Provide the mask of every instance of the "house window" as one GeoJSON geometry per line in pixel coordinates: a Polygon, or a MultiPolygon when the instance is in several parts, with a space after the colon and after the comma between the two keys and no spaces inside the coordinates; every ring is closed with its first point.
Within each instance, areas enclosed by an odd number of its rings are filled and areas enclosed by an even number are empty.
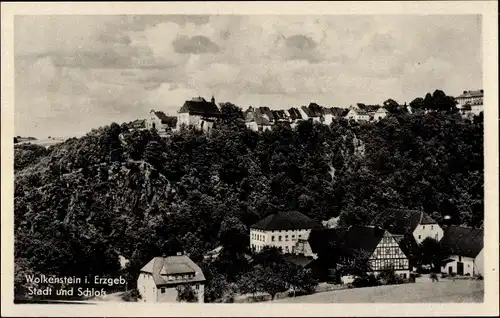
{"type": "Polygon", "coordinates": [[[165,292],[165,287],[161,287],[161,293],[164,294],[165,292]]]}
{"type": "Polygon", "coordinates": [[[425,225],[424,224],[423,229],[425,229],[425,225]]]}
{"type": "Polygon", "coordinates": [[[433,230],[433,225],[431,225],[431,230],[433,230]]]}
{"type": "Polygon", "coordinates": [[[435,240],[438,240],[438,234],[435,234],[435,240]]]}
{"type": "Polygon", "coordinates": [[[300,234],[297,236],[300,238],[303,236],[300,234]]]}
{"type": "Polygon", "coordinates": [[[286,241],[290,240],[288,239],[288,235],[285,235],[285,241],[286,241]]]}
{"type": "Polygon", "coordinates": [[[295,237],[295,235],[292,235],[292,241],[295,237]]]}
{"type": "Polygon", "coordinates": [[[462,260],[462,257],[460,255],[459,257],[459,262],[463,261],[462,260]]]}
{"type": "Polygon", "coordinates": [[[287,246],[285,248],[287,254],[289,251],[289,247],[287,246]]]}
{"type": "Polygon", "coordinates": [[[272,241],[275,241],[275,236],[272,236],[272,241]]]}
{"type": "Polygon", "coordinates": [[[418,239],[421,239],[421,235],[418,235],[418,239]]]}
{"type": "Polygon", "coordinates": [[[196,290],[199,290],[199,286],[200,288],[199,284],[196,284],[195,287],[196,290]]]}
{"type": "Polygon", "coordinates": [[[278,238],[279,241],[282,241],[282,237],[281,234],[278,238]]]}

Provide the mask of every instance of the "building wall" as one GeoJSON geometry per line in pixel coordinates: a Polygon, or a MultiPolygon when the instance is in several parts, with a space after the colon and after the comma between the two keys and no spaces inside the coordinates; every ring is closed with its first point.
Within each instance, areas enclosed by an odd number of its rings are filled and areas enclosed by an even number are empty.
{"type": "Polygon", "coordinates": [[[413,233],[413,235],[417,243],[419,244],[425,240],[428,237],[432,238],[438,241],[440,241],[443,237],[444,233],[442,228],[436,223],[437,224],[419,224],[415,229],[413,233]]]}
{"type": "Polygon", "coordinates": [[[137,287],[138,291],[141,296],[142,301],[147,302],[155,302],[157,301],[156,294],[156,286],[153,280],[153,278],[151,274],[145,273],[140,273],[137,282],[137,287]]]}
{"type": "MultiPolygon", "coordinates": [[[[177,291],[176,287],[172,287],[168,286],[170,287],[161,287],[157,288],[156,292],[157,302],[177,302],[178,291],[177,291]]],[[[198,299],[198,303],[203,303],[204,301],[204,285],[202,284],[191,284],[192,288],[196,291],[198,299]]]]}
{"type": "Polygon", "coordinates": [[[204,131],[210,131],[213,127],[213,121],[209,121],[202,119],[202,116],[189,114],[190,113],[179,113],[177,117],[177,129],[179,129],[182,125],[191,126],[204,131]]]}
{"type": "Polygon", "coordinates": [[[474,259],[470,257],[466,257],[457,255],[452,255],[452,256],[448,258],[453,260],[441,268],[442,273],[448,273],[446,274],[453,273],[457,274],[457,263],[462,261],[463,265],[463,273],[464,275],[469,274],[470,276],[474,276],[474,259]]]}
{"type": "Polygon", "coordinates": [[[295,253],[293,254],[302,255],[306,257],[312,257],[315,259],[317,259],[317,254],[313,253],[313,252],[310,245],[308,241],[306,240],[300,239],[302,240],[297,241],[295,247],[295,253]]]}
{"type": "Polygon", "coordinates": [[[153,129],[153,127],[158,131],[165,131],[166,127],[167,129],[167,124],[163,124],[159,118],[152,112],[151,112],[147,118],[146,121],[146,128],[149,129],[153,129]]]}
{"type": "Polygon", "coordinates": [[[397,275],[401,275],[406,274],[406,278],[410,277],[409,276],[410,270],[409,261],[407,257],[401,249],[398,243],[390,233],[386,231],[383,238],[379,243],[371,256],[369,260],[371,267],[375,274],[388,267],[392,267],[397,275]]]}
{"type": "Polygon", "coordinates": [[[374,120],[377,121],[387,117],[387,113],[383,112],[377,112],[379,111],[375,112],[374,116],[374,120]]]}
{"type": "Polygon", "coordinates": [[[256,122],[254,121],[250,122],[246,122],[246,126],[247,128],[252,130],[253,131],[258,131],[258,126],[256,122]]]}
{"type": "Polygon", "coordinates": [[[324,115],[324,124],[326,125],[330,125],[333,121],[333,115],[331,114],[328,114],[324,115]]]}
{"type": "Polygon", "coordinates": [[[296,244],[298,239],[303,239],[307,240],[310,233],[310,229],[289,230],[275,231],[267,231],[256,229],[250,229],[250,245],[251,249],[257,252],[262,250],[264,246],[273,246],[281,249],[283,253],[294,253],[296,244]]]}
{"type": "Polygon", "coordinates": [[[484,248],[483,248],[480,253],[476,256],[475,261],[474,271],[474,275],[480,275],[484,276],[484,248]]]}
{"type": "Polygon", "coordinates": [[[348,120],[352,119],[356,120],[357,116],[357,112],[353,109],[352,109],[346,114],[345,118],[348,120]]]}
{"type": "Polygon", "coordinates": [[[177,117],[177,129],[178,129],[183,125],[189,126],[190,124],[190,118],[189,113],[179,113],[177,117]]]}

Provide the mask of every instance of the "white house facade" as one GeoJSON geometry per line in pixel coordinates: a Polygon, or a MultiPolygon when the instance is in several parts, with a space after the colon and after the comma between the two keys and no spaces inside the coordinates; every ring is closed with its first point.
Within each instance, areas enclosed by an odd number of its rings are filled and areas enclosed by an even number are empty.
{"type": "Polygon", "coordinates": [[[215,122],[221,115],[221,113],[217,106],[213,96],[210,102],[201,97],[196,97],[191,100],[185,102],[184,104],[178,112],[177,119],[177,129],[183,126],[191,126],[197,129],[205,131],[209,131],[212,129],[215,122]]]}
{"type": "Polygon", "coordinates": [[[449,256],[448,258],[449,262],[442,266],[441,271],[447,274],[453,274],[469,276],[473,276],[484,275],[484,234],[483,229],[457,226],[449,226],[445,231],[441,244],[449,256]]]}
{"type": "Polygon", "coordinates": [[[321,225],[299,212],[278,212],[278,213],[270,215],[250,227],[250,246],[253,251],[260,252],[265,246],[276,247],[286,254],[292,254],[296,253],[296,245],[298,241],[302,239],[307,240],[309,236],[311,229],[321,227],[321,225]]]}
{"type": "Polygon", "coordinates": [[[394,235],[385,230],[375,226],[351,226],[342,239],[343,252],[341,258],[342,265],[346,266],[353,261],[354,258],[367,263],[369,272],[375,275],[379,275],[382,270],[389,269],[394,270],[394,273],[405,279],[409,278],[410,268],[408,257],[401,248],[394,235]]]}
{"type": "Polygon", "coordinates": [[[387,117],[387,111],[382,107],[381,107],[377,109],[377,110],[373,115],[373,120],[378,121],[387,117]]]}
{"type": "Polygon", "coordinates": [[[147,129],[156,129],[157,131],[162,132],[169,128],[168,123],[168,117],[164,112],[160,111],[151,110],[145,122],[146,128],[147,129]]]}
{"type": "Polygon", "coordinates": [[[434,221],[429,222],[421,221],[423,222],[418,224],[413,232],[413,236],[418,244],[422,243],[426,238],[430,238],[434,239],[439,242],[443,237],[444,233],[442,228],[434,221]]]}
{"type": "Polygon", "coordinates": [[[178,256],[160,257],[155,257],[141,269],[137,281],[137,288],[143,302],[177,302],[178,290],[178,286],[184,287],[189,285],[195,292],[199,303],[204,303],[204,291],[205,277],[199,266],[197,265],[188,257],[184,255],[176,255],[178,256]]]}

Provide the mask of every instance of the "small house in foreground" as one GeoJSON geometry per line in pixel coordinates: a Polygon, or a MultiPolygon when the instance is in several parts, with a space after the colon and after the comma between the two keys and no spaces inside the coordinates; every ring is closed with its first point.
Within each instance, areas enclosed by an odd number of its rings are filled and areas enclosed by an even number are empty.
{"type": "Polygon", "coordinates": [[[450,226],[446,228],[441,244],[444,250],[448,253],[450,262],[444,265],[441,270],[443,273],[474,276],[483,275],[484,271],[484,234],[483,229],[455,226],[450,226]]]}
{"type": "Polygon", "coordinates": [[[144,302],[176,302],[178,294],[177,286],[189,286],[194,289],[200,303],[204,303],[204,289],[205,277],[200,267],[193,262],[190,258],[185,255],[176,255],[178,256],[158,257],[154,258],[141,269],[137,282],[137,288],[141,297],[144,302]]]}

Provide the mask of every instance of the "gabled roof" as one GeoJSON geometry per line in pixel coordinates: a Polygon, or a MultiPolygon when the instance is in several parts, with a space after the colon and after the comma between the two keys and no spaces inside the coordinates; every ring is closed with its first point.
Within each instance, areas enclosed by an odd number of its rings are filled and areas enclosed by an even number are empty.
{"type": "Polygon", "coordinates": [[[181,113],[189,113],[194,115],[211,116],[219,116],[221,113],[216,104],[211,102],[206,101],[203,97],[196,97],[189,101],[186,101],[178,112],[181,113]]]}
{"type": "Polygon", "coordinates": [[[401,235],[413,233],[416,227],[420,224],[437,224],[437,222],[431,218],[428,214],[422,211],[405,209],[387,209],[377,215],[371,224],[385,229],[393,234],[401,235]]]}
{"type": "Polygon", "coordinates": [[[295,255],[291,254],[292,255],[285,255],[284,258],[286,261],[299,266],[304,267],[305,267],[315,260],[314,259],[299,255],[295,255]]]}
{"type": "Polygon", "coordinates": [[[337,229],[331,228],[320,228],[316,229],[313,229],[310,233],[308,240],[309,245],[313,253],[317,253],[324,250],[329,248],[330,241],[335,243],[333,244],[340,242],[344,234],[345,234],[342,228],[337,229]]]}
{"type": "Polygon", "coordinates": [[[305,106],[301,106],[301,108],[305,114],[309,117],[316,117],[314,113],[311,111],[309,107],[305,106]]]}
{"type": "Polygon", "coordinates": [[[157,286],[160,285],[174,284],[182,282],[201,282],[206,280],[200,267],[193,262],[190,258],[185,255],[178,255],[180,256],[156,257],[154,258],[141,269],[141,272],[152,274],[154,282],[157,286]],[[182,275],[184,274],[194,274],[193,278],[186,279],[168,280],[164,279],[166,275],[182,275]]]}
{"type": "Polygon", "coordinates": [[[168,117],[164,112],[160,111],[156,111],[152,110],[151,112],[154,113],[157,118],[161,120],[160,121],[164,124],[168,122],[167,121],[170,119],[168,117]]]}
{"type": "Polygon", "coordinates": [[[370,226],[351,226],[345,233],[341,239],[343,250],[344,255],[351,255],[354,253],[358,253],[367,257],[371,256],[385,234],[385,230],[378,227],[370,226]]]}
{"type": "Polygon", "coordinates": [[[297,108],[293,108],[293,107],[288,110],[288,111],[292,120],[298,120],[302,119],[302,116],[300,112],[297,108]]]}
{"type": "Polygon", "coordinates": [[[443,238],[441,241],[442,246],[452,255],[457,255],[461,256],[474,258],[480,253],[483,248],[484,244],[484,234],[483,229],[474,228],[457,226],[450,226],[445,229],[443,238]]]}
{"type": "Polygon", "coordinates": [[[280,212],[273,214],[268,215],[268,216],[251,226],[251,228],[265,230],[269,231],[278,230],[286,230],[305,229],[309,229],[321,227],[322,225],[301,213],[297,211],[292,211],[290,212],[280,212]]]}
{"type": "Polygon", "coordinates": [[[319,117],[323,115],[323,111],[321,106],[315,103],[310,103],[308,107],[312,115],[311,117],[319,117]]]}
{"type": "Polygon", "coordinates": [[[376,113],[387,113],[387,110],[383,107],[379,107],[376,111],[376,113]]]}

